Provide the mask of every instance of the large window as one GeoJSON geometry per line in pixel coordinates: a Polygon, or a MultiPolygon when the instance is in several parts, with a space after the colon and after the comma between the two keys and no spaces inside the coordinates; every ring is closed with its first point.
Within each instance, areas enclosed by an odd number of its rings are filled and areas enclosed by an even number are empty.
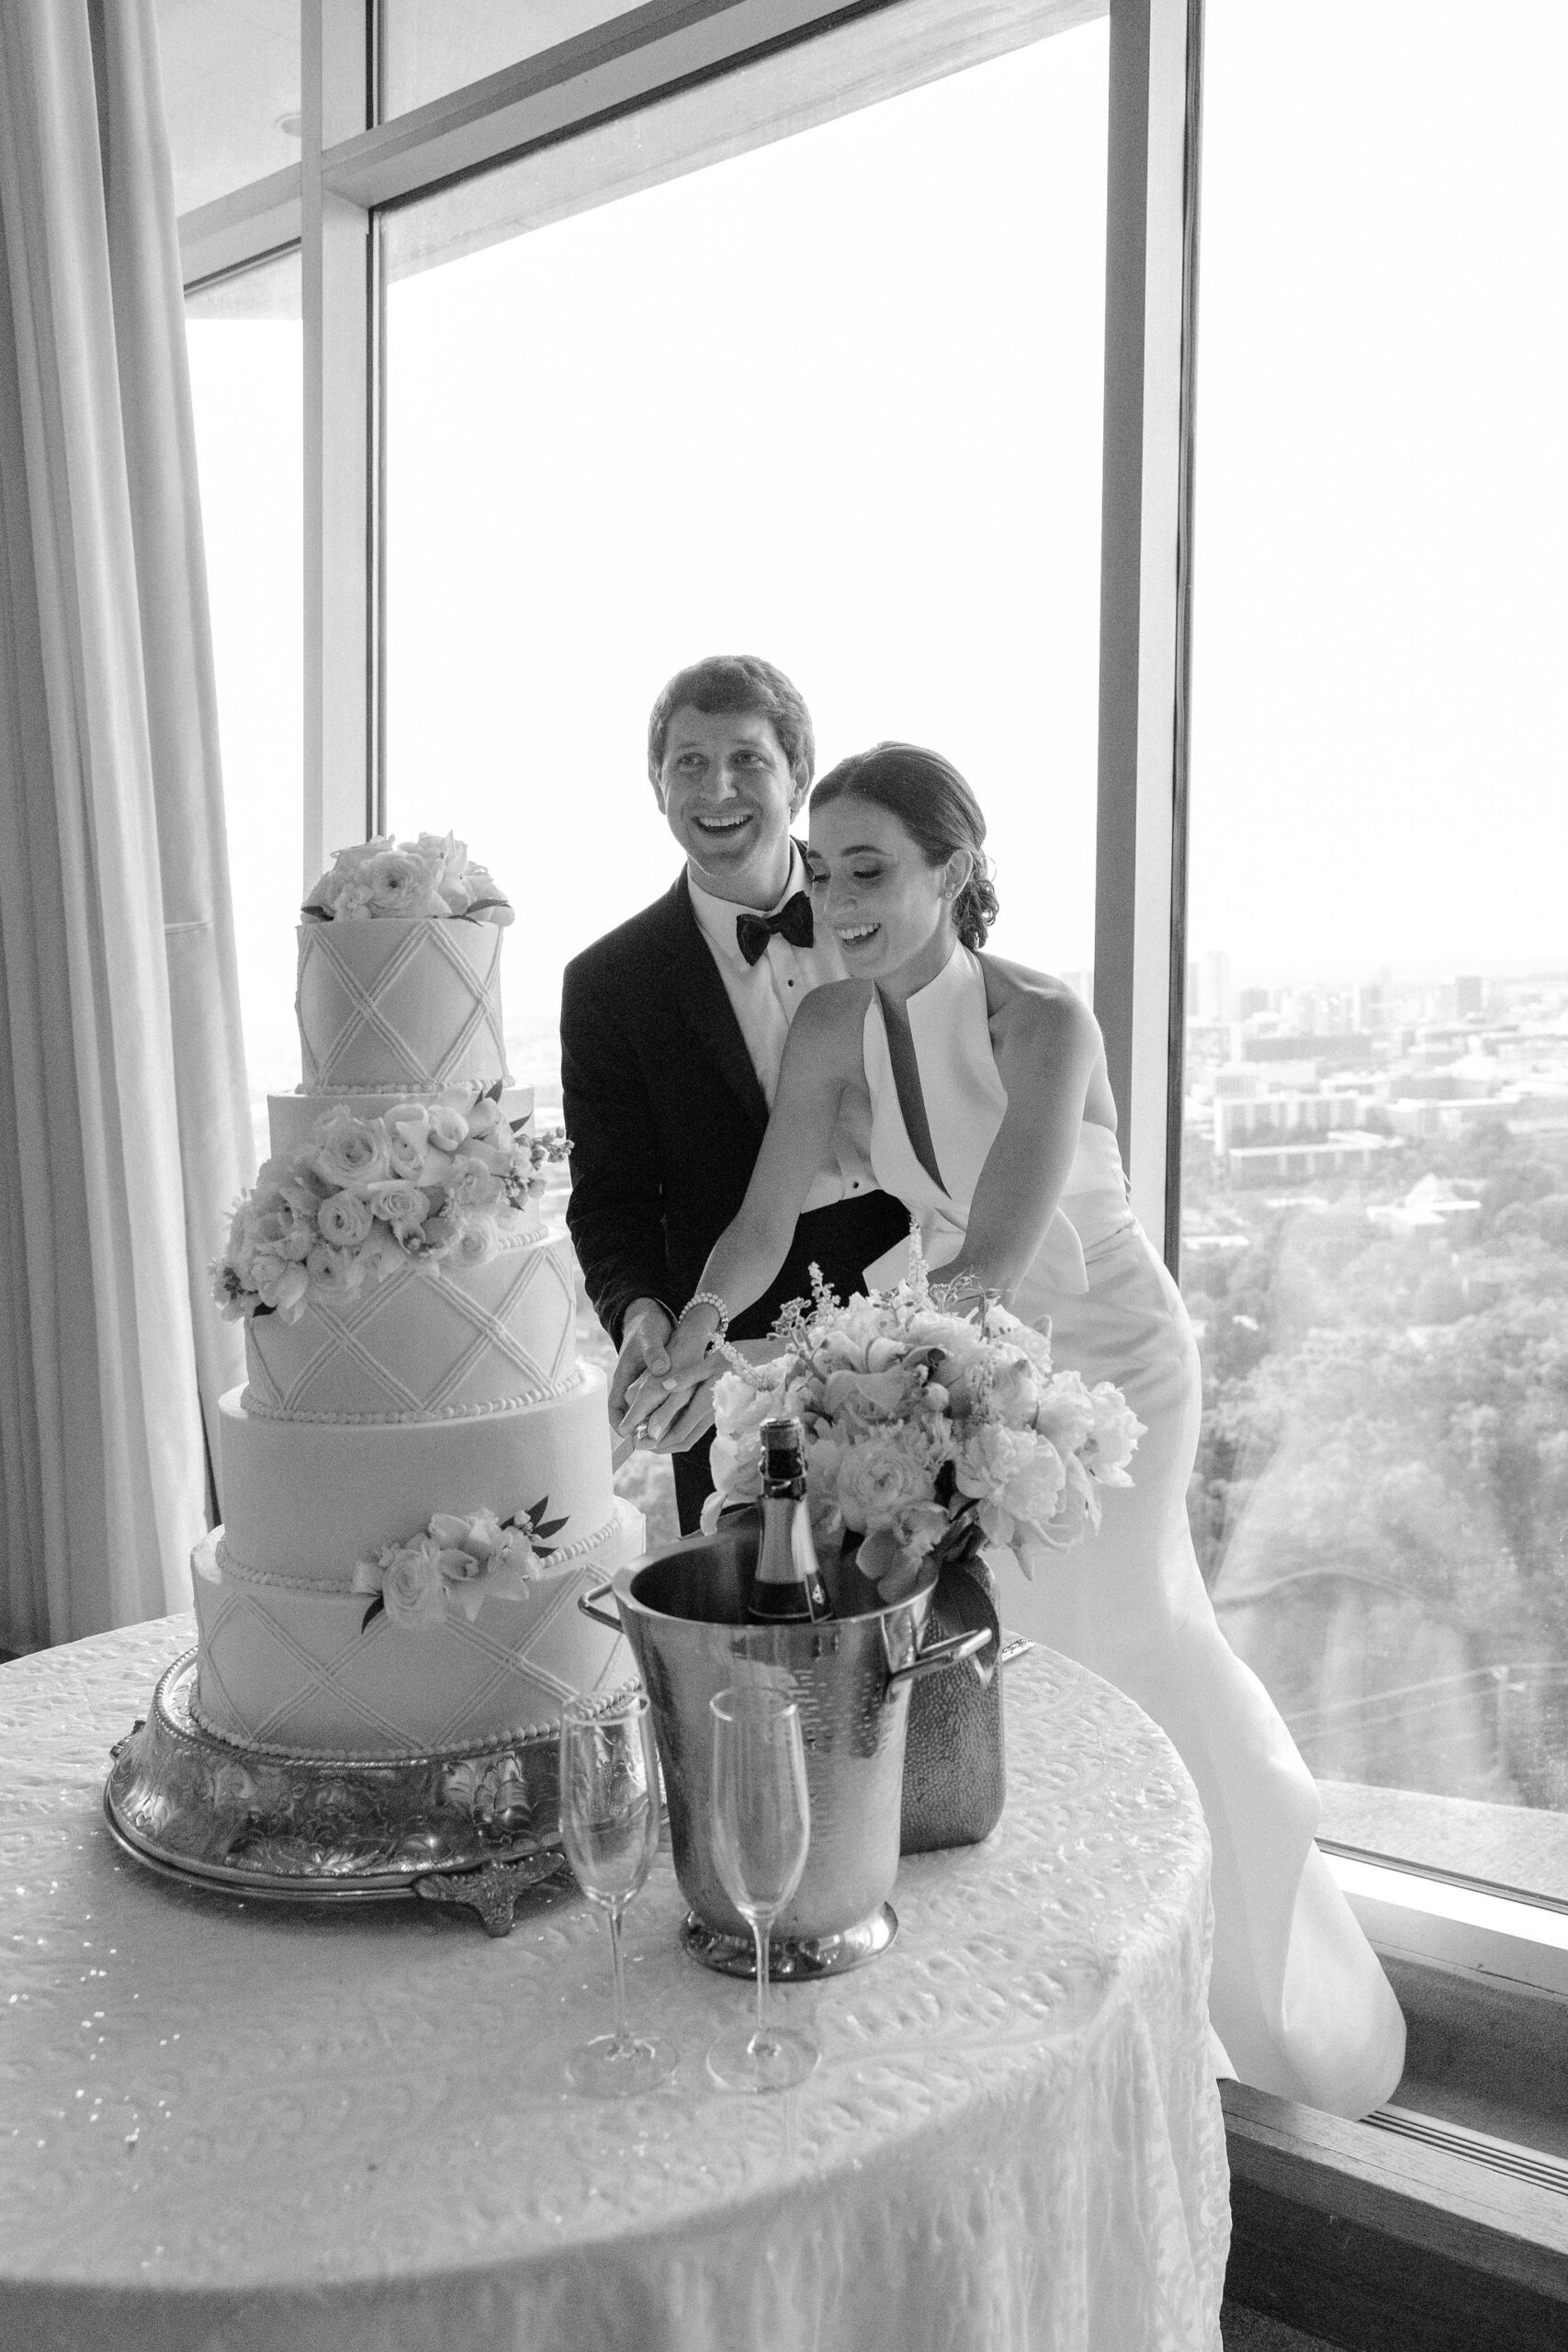
{"type": "Polygon", "coordinates": [[[1568,62],[1563,14],[1546,0],[1510,0],[1477,41],[1472,11],[1427,0],[1376,0],[1325,41],[1309,12],[1209,0],[1207,38],[1182,1279],[1205,1360],[1205,1429],[1190,1515],[1222,1626],[1270,1688],[1325,1788],[1327,1831],[1348,1843],[1568,1900],[1568,721],[1560,684],[1568,612],[1562,549],[1568,534],[1568,247],[1556,99],[1568,62]]]}
{"type": "Polygon", "coordinates": [[[567,957],[662,889],[680,863],[645,778],[646,713],[663,679],[703,652],[753,650],[782,664],[805,691],[818,727],[819,765],[889,735],[936,744],[971,776],[988,815],[1003,905],[999,951],[1082,974],[1092,960],[1107,40],[1102,22],[605,206],[432,266],[430,206],[395,215],[387,231],[387,809],[395,831],[453,824],[513,890],[524,916],[507,938],[509,1040],[514,1069],[558,1103],[558,980],[567,957]]]}
{"type": "Polygon", "coordinates": [[[293,1014],[301,788],[302,489],[300,266],[294,253],[187,296],[187,334],[217,684],[220,748],[246,1059],[258,1156],[268,1152],[265,1093],[292,1090],[299,1081],[299,1039],[293,1014]]]}
{"type": "MultiPolygon", "coordinates": [[[[264,457],[302,423],[299,490],[256,516],[209,486],[241,410],[197,385],[221,677],[223,685],[232,842],[276,851],[277,910],[263,914],[245,856],[235,875],[282,967],[246,996],[277,1016],[292,1059],[288,947],[299,871],[375,821],[457,823],[526,910],[507,948],[515,1061],[551,1101],[553,1003],[564,956],[660,886],[672,862],[642,779],[640,733],[651,690],[696,649],[750,641],[795,671],[816,707],[825,758],[892,727],[936,739],[968,766],[993,812],[1008,948],[1091,981],[1118,1092],[1135,1206],[1157,1235],[1167,1203],[1174,975],[1188,967],[1184,1280],[1204,1347],[1209,1402],[1193,1522],[1223,1623],[1275,1688],[1325,1785],[1332,1835],[1412,1863],[1543,1893],[1563,1889],[1562,1229],[1556,1113],[1565,959],[1550,888],[1562,868],[1561,573],[1531,567],[1562,540],[1561,209],[1546,96],[1562,81],[1560,12],[1511,0],[1490,43],[1455,6],[1375,0],[1352,12],[1210,2],[1196,580],[1186,523],[1199,0],[641,0],[279,3],[265,12],[266,71],[223,81],[257,145],[236,175],[221,106],[173,105],[187,282],[300,247],[299,385],[254,426],[264,457]],[[738,256],[749,339],[713,356],[699,391],[673,373],[666,283],[738,256]],[[280,518],[303,542],[297,582],[225,643],[220,597],[280,518]],[[1190,930],[1182,899],[1183,615],[1195,612],[1190,930]]],[[[158,0],[172,90],[214,82],[211,0],[158,0]]],[[[1470,1895],[1345,1861],[1357,1897],[1435,1922],[1470,1895]]]]}
{"type": "MultiPolygon", "coordinates": [[[[889,735],[937,744],[969,774],[987,811],[1003,899],[998,949],[1087,978],[1092,957],[1107,34],[1102,21],[773,143],[468,251],[518,207],[514,173],[399,210],[386,221],[386,822],[398,832],[453,825],[514,894],[522,917],[507,936],[508,1056],[547,1118],[559,1113],[559,978],[566,959],[663,888],[680,864],[645,776],[646,713],[664,678],[706,651],[758,650],[785,668],[806,693],[818,729],[819,765],[889,735]]],[[[667,1465],[639,1455],[619,1478],[663,1535],[676,1532],[667,1465]]],[[[581,1298],[580,1344],[608,1365],[614,1353],[581,1298]]]]}

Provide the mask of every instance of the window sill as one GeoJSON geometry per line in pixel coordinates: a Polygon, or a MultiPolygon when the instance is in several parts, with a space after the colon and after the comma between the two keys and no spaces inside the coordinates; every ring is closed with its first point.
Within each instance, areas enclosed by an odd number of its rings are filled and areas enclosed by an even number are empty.
{"type": "Polygon", "coordinates": [[[1568,2167],[1535,2164],[1529,2154],[1481,2134],[1417,2127],[1423,2119],[1391,2115],[1388,2123],[1348,2122],[1227,2081],[1221,2085],[1232,2177],[1233,2240],[1225,2292],[1235,2302],[1357,2352],[1472,2352],[1479,2345],[1506,2345],[1517,2352],[1558,2352],[1568,2336],[1568,2167]]]}
{"type": "Polygon", "coordinates": [[[1446,1878],[1327,1847],[1328,1863],[1366,1934],[1379,1952],[1413,1964],[1436,1967],[1568,2001],[1568,1909],[1506,1895],[1457,1878],[1446,1878]]]}

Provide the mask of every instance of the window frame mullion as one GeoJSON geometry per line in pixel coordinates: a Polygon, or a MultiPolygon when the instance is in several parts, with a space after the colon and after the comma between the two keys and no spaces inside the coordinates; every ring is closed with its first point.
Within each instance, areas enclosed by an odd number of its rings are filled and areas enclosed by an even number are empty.
{"type": "Polygon", "coordinates": [[[1185,950],[1186,680],[1190,632],[1191,368],[1201,0],[1111,0],[1102,507],[1100,739],[1096,871],[1095,994],[1135,1214],[1174,1260],[1179,1204],[1182,977],[1185,950]]]}
{"type": "Polygon", "coordinates": [[[302,888],[307,892],[339,848],[367,838],[375,828],[377,672],[373,577],[378,505],[373,474],[374,323],[371,227],[369,212],[325,186],[322,152],[364,127],[368,97],[369,26],[364,0],[301,0],[301,123],[300,210],[303,327],[304,568],[302,888]]]}

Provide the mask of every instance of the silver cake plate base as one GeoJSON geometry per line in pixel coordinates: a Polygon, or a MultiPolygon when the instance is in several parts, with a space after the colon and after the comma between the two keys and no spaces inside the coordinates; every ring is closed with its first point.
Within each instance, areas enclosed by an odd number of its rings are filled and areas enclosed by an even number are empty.
{"type": "MultiPolygon", "coordinates": [[[[897,1934],[898,1921],[891,1905],[885,1902],[864,1920],[838,1934],[808,1939],[771,1938],[769,1943],[769,1977],[773,1982],[801,1982],[842,1973],[885,1952],[897,1934]]],[[[756,1980],[756,1957],[752,1937],[729,1935],[711,1928],[689,1911],[679,1934],[682,1949],[705,1966],[728,1975],[756,1980]]]]}
{"type": "Polygon", "coordinates": [[[106,1820],[121,1847],[152,1871],[215,1892],[297,1902],[382,1900],[402,1895],[470,1905],[492,1936],[506,1933],[518,1897],[549,1879],[568,1877],[558,1846],[558,1735],[549,1729],[497,1747],[400,1758],[310,1756],[229,1740],[209,1730],[193,1713],[197,1655],[194,1648],[178,1657],[157,1682],[149,1716],[114,1747],[105,1792],[106,1820]]]}

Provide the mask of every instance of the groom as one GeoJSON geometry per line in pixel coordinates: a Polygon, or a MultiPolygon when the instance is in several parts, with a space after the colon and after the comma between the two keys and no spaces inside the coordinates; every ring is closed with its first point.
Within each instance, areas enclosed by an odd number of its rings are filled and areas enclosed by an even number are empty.
{"type": "MultiPolygon", "coordinates": [[[[795,687],[774,667],[754,657],[712,657],[680,672],[660,693],[649,718],[648,764],[656,800],[686,862],[669,891],[575,958],[564,972],[561,1023],[564,1115],[572,1148],[569,1225],[594,1309],[620,1351],[608,1400],[617,1426],[632,1383],[645,1369],[662,1370],[664,1344],[716,1238],[739,1209],[761,1141],[793,1013],[810,989],[844,975],[835,941],[813,925],[807,874],[789,826],[809,790],[815,756],[811,718],[795,687]]],[[[907,1234],[908,1212],[874,1185],[863,1116],[836,1136],[830,1162],[816,1179],[776,1284],[730,1327],[736,1340],[765,1335],[783,1304],[807,1294],[814,1261],[840,1296],[863,1288],[862,1270],[907,1234]]],[[[671,1434],[677,1444],[702,1433],[672,1460],[681,1528],[692,1531],[710,1487],[706,1397],[700,1396],[671,1434]]]]}

